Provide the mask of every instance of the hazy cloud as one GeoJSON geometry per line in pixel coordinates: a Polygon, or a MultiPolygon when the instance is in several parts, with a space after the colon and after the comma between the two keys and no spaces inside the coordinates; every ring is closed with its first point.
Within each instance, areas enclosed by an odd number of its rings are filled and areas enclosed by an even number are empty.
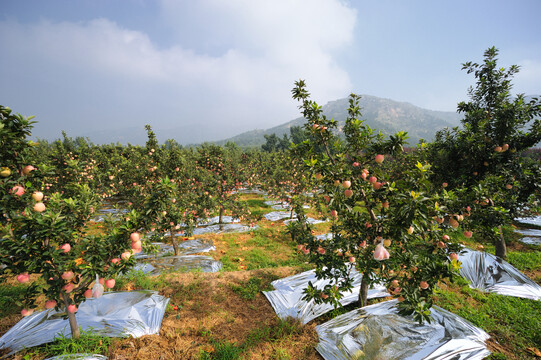
{"type": "Polygon", "coordinates": [[[339,1],[319,0],[256,2],[245,0],[228,1],[208,0],[195,2],[162,0],[163,17],[177,41],[166,46],[157,46],[156,41],[137,29],[129,29],[104,17],[85,22],[53,22],[46,20],[32,24],[23,24],[12,20],[0,21],[0,41],[4,58],[0,60],[0,75],[14,82],[23,79],[33,82],[25,88],[21,85],[13,85],[10,93],[0,93],[4,99],[22,105],[25,93],[41,93],[42,104],[31,110],[58,136],[62,128],[79,135],[100,123],[121,127],[128,123],[137,126],[149,122],[159,129],[189,124],[196,116],[198,122],[214,123],[217,128],[227,123],[234,126],[217,133],[227,136],[236,134],[239,129],[268,128],[296,117],[296,104],[291,100],[290,91],[296,79],[306,78],[312,93],[323,102],[346,96],[352,87],[348,75],[335,61],[336,52],[352,41],[356,12],[339,1]],[[142,109],[141,103],[149,105],[142,109]]]}

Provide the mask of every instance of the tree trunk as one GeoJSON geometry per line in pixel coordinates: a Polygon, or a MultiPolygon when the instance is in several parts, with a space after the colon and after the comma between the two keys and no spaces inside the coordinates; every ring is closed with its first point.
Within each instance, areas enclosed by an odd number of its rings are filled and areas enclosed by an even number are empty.
{"type": "Polygon", "coordinates": [[[220,208],[219,215],[219,224],[223,224],[223,214],[224,210],[222,205],[220,208]]]}
{"type": "Polygon", "coordinates": [[[170,239],[173,246],[175,256],[179,256],[180,254],[180,250],[175,239],[175,237],[173,234],[173,228],[171,228],[170,231],[170,239]]]}
{"type": "Polygon", "coordinates": [[[61,291],[61,296],[62,296],[66,313],[67,313],[70,327],[72,338],[77,340],[80,336],[79,328],[77,323],[77,319],[76,318],[75,313],[71,313],[68,311],[68,307],[70,304],[69,300],[70,300],[69,296],[65,293],[61,291]]]}
{"type": "Polygon", "coordinates": [[[361,307],[368,305],[367,301],[368,289],[368,283],[366,280],[365,276],[363,275],[360,288],[358,302],[358,306],[361,307]]]}
{"type": "Polygon", "coordinates": [[[504,238],[503,231],[501,226],[498,227],[499,231],[499,238],[496,242],[495,247],[496,245],[496,256],[497,256],[503,259],[506,259],[507,254],[506,243],[504,238]]]}

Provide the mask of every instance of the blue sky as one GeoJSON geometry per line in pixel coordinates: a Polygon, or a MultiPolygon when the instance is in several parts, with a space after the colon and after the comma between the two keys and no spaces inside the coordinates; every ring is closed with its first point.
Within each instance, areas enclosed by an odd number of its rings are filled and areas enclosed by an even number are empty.
{"type": "Polygon", "coordinates": [[[541,94],[541,0],[468,0],[452,1],[416,0],[341,1],[335,0],[41,0],[3,0],[0,15],[0,48],[1,103],[25,115],[36,115],[35,137],[57,139],[63,129],[71,136],[91,136],[97,132],[137,128],[144,134],[143,124],[151,124],[162,140],[180,128],[194,142],[224,138],[246,130],[270,128],[300,116],[290,92],[296,79],[305,79],[314,100],[321,104],[347,96],[351,92],[378,96],[411,103],[428,109],[455,111],[457,102],[467,99],[467,89],[475,80],[460,69],[465,61],[482,61],[482,54],[490,46],[498,47],[501,66],[520,65],[522,70],[515,78],[515,91],[528,94],[541,94]]]}

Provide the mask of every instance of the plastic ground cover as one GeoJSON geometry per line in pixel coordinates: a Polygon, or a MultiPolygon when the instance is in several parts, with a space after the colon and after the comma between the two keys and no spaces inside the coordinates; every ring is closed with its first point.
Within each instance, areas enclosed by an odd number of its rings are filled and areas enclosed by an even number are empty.
{"type": "Polygon", "coordinates": [[[135,268],[151,275],[156,275],[164,272],[177,271],[182,271],[184,272],[194,270],[198,270],[204,272],[218,272],[222,267],[222,263],[209,256],[197,255],[184,255],[180,256],[171,256],[155,258],[149,258],[142,260],[141,265],[135,268]]]}
{"type": "MultiPolygon", "coordinates": [[[[211,239],[192,239],[194,240],[189,240],[178,242],[178,247],[182,255],[187,255],[213,251],[217,250],[216,249],[211,239]]],[[[134,255],[136,259],[154,258],[174,253],[174,249],[172,245],[159,242],[156,242],[151,244],[158,247],[158,252],[155,254],[147,254],[144,252],[139,253],[134,255]]]]}
{"type": "MultiPolygon", "coordinates": [[[[102,297],[88,299],[80,304],[76,316],[79,327],[83,330],[92,329],[93,333],[110,337],[124,337],[128,336],[137,337],[145,335],[158,334],[160,329],[168,299],[160,295],[155,291],[135,291],[131,292],[107,292],[102,297]]],[[[63,334],[67,337],[71,337],[70,327],[65,311],[57,311],[53,309],[37,312],[21,320],[0,338],[0,349],[8,348],[12,354],[24,348],[32,347],[51,342],[59,335],[63,334]]]]}
{"type": "Polygon", "coordinates": [[[433,360],[455,360],[464,359],[473,360],[482,359],[490,354],[483,341],[490,337],[487,333],[460,317],[436,306],[431,311],[433,322],[420,325],[410,317],[405,317],[398,314],[396,307],[397,301],[392,300],[361,308],[342,315],[316,327],[320,341],[316,348],[319,353],[327,360],[375,359],[398,360],[428,359],[433,360]]]}
{"type": "MultiPolygon", "coordinates": [[[[315,304],[313,300],[309,301],[302,300],[304,290],[310,281],[315,287],[322,288],[331,282],[331,280],[317,280],[314,269],[299,274],[274,281],[270,284],[276,289],[272,291],[263,292],[271,304],[278,316],[283,319],[290,317],[298,319],[304,324],[334,309],[333,305],[329,304],[315,304]]],[[[362,274],[352,268],[352,275],[354,278],[354,287],[351,292],[343,292],[343,297],[340,302],[344,306],[358,300],[359,291],[362,278],[362,274]]],[[[368,298],[373,298],[390,296],[384,286],[380,285],[369,289],[368,294],[368,298]]]]}
{"type": "Polygon", "coordinates": [[[465,248],[459,255],[459,261],[462,263],[460,272],[463,277],[470,282],[470,286],[487,292],[492,292],[504,295],[531,299],[536,300],[541,300],[541,287],[510,264],[500,258],[490,254],[465,248]]]}
{"type": "Polygon", "coordinates": [[[520,239],[521,242],[532,245],[541,245],[541,230],[537,229],[525,229],[521,230],[517,230],[515,231],[519,233],[524,236],[520,239]]]}
{"type": "MultiPolygon", "coordinates": [[[[269,221],[278,221],[284,219],[289,219],[291,215],[291,213],[287,211],[274,211],[264,215],[265,219],[269,221]]],[[[293,218],[296,218],[296,214],[297,213],[293,212],[293,218]]]]}
{"type": "Polygon", "coordinates": [[[105,360],[108,358],[104,356],[97,354],[70,354],[68,355],[62,355],[51,357],[44,360],[105,360]]]}

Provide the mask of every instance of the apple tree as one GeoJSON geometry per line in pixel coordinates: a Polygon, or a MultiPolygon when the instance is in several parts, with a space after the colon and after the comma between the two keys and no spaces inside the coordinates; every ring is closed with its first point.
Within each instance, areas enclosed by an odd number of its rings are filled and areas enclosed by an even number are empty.
{"type": "Polygon", "coordinates": [[[471,219],[479,234],[493,242],[496,247],[496,255],[502,258],[506,258],[506,245],[502,230],[502,225],[508,224],[524,210],[532,207],[534,201],[541,193],[541,167],[539,162],[520,155],[541,141],[541,101],[536,98],[528,98],[521,94],[512,97],[512,78],[520,69],[515,64],[507,69],[498,67],[497,60],[498,50],[493,47],[485,51],[483,63],[479,64],[470,62],[464,63],[462,68],[476,77],[476,85],[468,90],[470,101],[458,103],[458,112],[464,115],[461,128],[445,129],[437,133],[435,141],[429,146],[429,160],[433,165],[432,180],[436,183],[445,184],[449,190],[455,189],[460,195],[463,207],[467,206],[471,208],[471,219]]]}
{"type": "Polygon", "coordinates": [[[0,201],[2,208],[2,216],[0,222],[0,263],[4,265],[0,271],[0,277],[15,276],[20,283],[29,283],[23,299],[14,299],[24,309],[20,312],[24,316],[30,315],[35,307],[35,298],[42,293],[47,299],[44,307],[62,309],[67,313],[73,338],[79,338],[79,331],[75,315],[78,305],[85,297],[100,296],[103,290],[94,292],[90,287],[97,275],[108,289],[114,287],[114,277],[134,264],[130,242],[130,235],[134,230],[133,225],[127,221],[106,224],[107,228],[103,235],[88,235],[86,225],[99,197],[86,185],[77,185],[68,179],[63,180],[66,187],[71,189],[69,198],[58,192],[46,192],[44,179],[48,171],[55,172],[43,165],[33,163],[32,142],[26,139],[31,133],[32,123],[30,119],[14,113],[9,108],[0,106],[0,159],[2,166],[2,177],[0,181],[0,201]],[[35,276],[42,279],[30,281],[35,276]]]}
{"type": "MultiPolygon", "coordinates": [[[[446,203],[454,201],[451,193],[441,195],[428,179],[431,165],[409,157],[401,148],[407,134],[399,133],[387,139],[373,131],[360,120],[359,96],[351,94],[346,123],[344,129],[345,141],[337,133],[337,121],[324,117],[320,105],[310,100],[304,81],[299,80],[293,90],[293,98],[301,102],[300,108],[306,121],[305,129],[312,133],[311,139],[295,146],[294,151],[304,162],[306,170],[318,180],[319,191],[313,195],[326,206],[328,215],[332,221],[330,238],[319,239],[313,235],[309,224],[299,224],[292,235],[299,249],[316,265],[316,277],[332,279],[330,284],[321,289],[310,283],[305,292],[305,299],[314,299],[316,303],[329,302],[337,306],[342,292],[351,290],[353,286],[351,271],[354,267],[363,274],[358,303],[361,307],[367,305],[367,294],[369,286],[379,283],[385,284],[391,294],[398,298],[401,314],[412,314],[417,321],[430,320],[429,310],[432,305],[432,295],[439,279],[453,278],[459,265],[457,259],[458,245],[452,241],[451,233],[458,230],[439,221],[447,212],[446,203]]],[[[458,219],[462,219],[461,214],[456,214],[458,219]]]]}

